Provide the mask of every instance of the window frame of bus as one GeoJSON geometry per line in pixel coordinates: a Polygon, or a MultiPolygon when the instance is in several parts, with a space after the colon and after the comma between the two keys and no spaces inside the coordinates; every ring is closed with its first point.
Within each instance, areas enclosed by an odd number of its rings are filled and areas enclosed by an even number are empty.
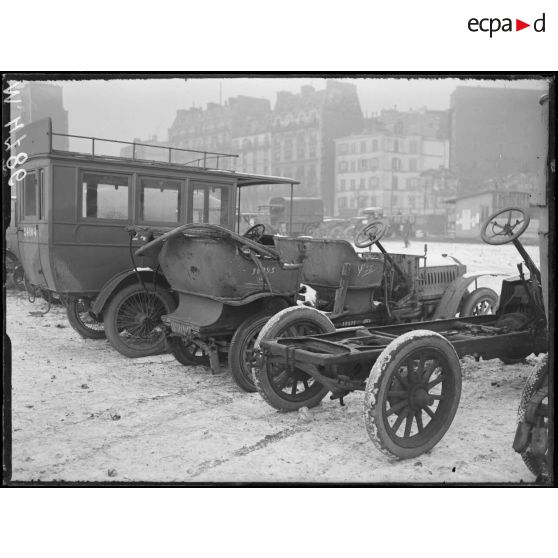
{"type": "MultiPolygon", "coordinates": [[[[207,209],[208,217],[209,215],[209,204],[205,208],[205,198],[209,197],[211,187],[220,188],[222,190],[227,189],[229,199],[228,199],[226,215],[227,215],[227,222],[224,226],[221,222],[219,225],[231,230],[233,230],[235,224],[234,214],[235,216],[234,205],[235,201],[234,196],[235,187],[234,183],[195,180],[191,180],[189,184],[188,195],[188,208],[187,217],[189,223],[194,223],[193,217],[194,215],[194,190],[203,188],[205,192],[204,195],[204,217],[207,209]]],[[[222,198],[221,199],[221,215],[223,211],[223,207],[222,198]]],[[[208,221],[201,221],[201,223],[208,223],[208,221]]],[[[196,223],[200,223],[200,221],[196,221],[196,223]]]]}
{"type": "Polygon", "coordinates": [[[20,198],[22,202],[20,205],[20,209],[18,218],[22,221],[39,221],[44,219],[44,168],[41,167],[27,171],[25,177],[21,182],[21,194],[20,198]],[[34,177],[35,182],[34,201],[34,213],[28,215],[27,208],[27,203],[30,198],[27,191],[27,181],[30,177],[34,177]]]}
{"type": "Polygon", "coordinates": [[[138,202],[138,223],[149,225],[158,225],[162,226],[177,225],[182,222],[183,210],[183,192],[186,185],[186,181],[180,178],[151,175],[138,175],[136,177],[136,186],[138,202]],[[144,180],[169,181],[177,184],[178,197],[177,202],[177,221],[167,221],[144,219],[144,188],[141,181],[144,180]]]}
{"type": "MultiPolygon", "coordinates": [[[[96,222],[131,223],[133,214],[132,197],[133,173],[116,172],[108,171],[103,172],[95,169],[79,169],[78,177],[79,181],[77,207],[80,221],[96,222]],[[126,179],[127,184],[118,184],[117,186],[127,188],[127,203],[126,207],[127,215],[123,218],[117,218],[90,216],[83,212],[87,213],[87,204],[84,209],[84,201],[87,202],[87,197],[84,198],[84,182],[84,178],[86,174],[101,176],[120,177],[126,179]]],[[[100,186],[97,182],[96,187],[100,186]]]]}
{"type": "Polygon", "coordinates": [[[37,191],[38,199],[38,220],[42,221],[45,220],[45,212],[46,214],[45,205],[45,169],[41,167],[37,169],[38,171],[38,193],[37,191]]]}
{"type": "Polygon", "coordinates": [[[39,179],[37,169],[27,171],[24,178],[21,182],[21,204],[20,217],[21,221],[37,221],[39,218],[38,211],[39,203],[38,205],[37,195],[39,188],[39,179]],[[32,177],[35,182],[35,189],[31,197],[28,193],[28,182],[32,177]],[[28,213],[27,209],[28,207],[28,202],[33,198],[34,207],[33,208],[33,213],[28,213]]]}

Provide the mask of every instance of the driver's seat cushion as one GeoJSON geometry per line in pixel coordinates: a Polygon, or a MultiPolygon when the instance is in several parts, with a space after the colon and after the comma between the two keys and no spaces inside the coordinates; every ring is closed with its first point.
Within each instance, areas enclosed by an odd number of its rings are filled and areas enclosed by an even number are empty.
{"type": "Polygon", "coordinates": [[[354,248],[348,241],[333,239],[309,239],[281,237],[275,236],[275,244],[282,261],[288,263],[303,263],[302,276],[303,282],[313,287],[331,287],[335,288],[339,286],[343,270],[343,265],[347,263],[351,264],[351,271],[348,288],[368,288],[380,286],[383,278],[384,262],[381,254],[366,254],[365,259],[356,253],[354,248]]]}

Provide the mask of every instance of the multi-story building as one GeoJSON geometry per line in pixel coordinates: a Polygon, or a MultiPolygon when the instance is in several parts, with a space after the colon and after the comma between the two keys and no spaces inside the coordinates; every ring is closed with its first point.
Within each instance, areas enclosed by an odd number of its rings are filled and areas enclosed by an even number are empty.
{"type": "Polygon", "coordinates": [[[435,181],[431,179],[426,171],[448,167],[449,149],[448,141],[426,138],[419,135],[402,135],[385,132],[348,136],[335,140],[336,149],[335,164],[336,168],[335,181],[336,185],[335,208],[336,215],[356,215],[359,209],[369,206],[381,206],[386,214],[423,214],[427,208],[429,212],[434,212],[442,207],[432,194],[435,181]],[[430,191],[426,186],[431,184],[430,191]]]}
{"type": "MultiPolygon", "coordinates": [[[[226,153],[232,153],[234,140],[240,139],[241,145],[245,145],[244,162],[249,160],[253,168],[254,160],[262,166],[265,158],[261,154],[261,148],[258,143],[255,147],[256,154],[254,159],[248,157],[248,145],[255,145],[249,141],[269,128],[270,102],[265,99],[256,98],[245,96],[231,98],[223,104],[208,103],[205,110],[195,107],[185,110],[178,110],[174,121],[168,132],[169,144],[176,147],[226,153]],[[247,140],[243,144],[243,137],[247,140]]],[[[219,168],[238,170],[238,160],[223,157],[219,162],[219,168]]],[[[258,168],[256,172],[262,172],[258,168]]]]}
{"type": "Polygon", "coordinates": [[[271,136],[270,132],[271,120],[271,106],[269,101],[265,99],[257,99],[246,97],[240,97],[228,100],[230,106],[231,102],[234,110],[231,132],[231,144],[232,152],[239,155],[236,167],[238,171],[260,174],[271,174],[271,136]]]}
{"type": "Polygon", "coordinates": [[[236,166],[238,171],[257,174],[263,174],[267,175],[271,174],[271,134],[269,131],[262,130],[249,134],[236,136],[232,138],[232,152],[239,155],[236,166]]]}
{"type": "MultiPolygon", "coordinates": [[[[61,86],[49,84],[42,82],[31,82],[24,82],[21,88],[20,98],[22,102],[12,105],[17,111],[16,116],[21,116],[21,122],[25,125],[47,117],[51,118],[53,132],[61,134],[68,134],[68,112],[63,105],[63,90],[61,86]]],[[[53,137],[53,145],[56,149],[65,150],[69,150],[69,142],[67,137],[59,136],[53,137]]]]}
{"type": "MultiPolygon", "coordinates": [[[[236,169],[240,172],[268,175],[272,174],[271,153],[271,132],[265,127],[269,123],[256,121],[248,130],[238,131],[236,136],[232,138],[231,152],[239,155],[236,164],[236,169]]],[[[251,189],[248,196],[243,195],[242,209],[246,211],[259,211],[260,207],[268,204],[270,199],[276,194],[274,186],[261,186],[251,189]]]]}
{"type": "Polygon", "coordinates": [[[272,154],[273,174],[291,176],[302,182],[297,194],[303,196],[317,196],[322,198],[327,213],[332,214],[334,210],[335,190],[335,147],[334,140],[348,134],[358,132],[362,129],[363,117],[355,85],[331,80],[327,80],[325,90],[316,90],[311,86],[303,86],[298,94],[283,91],[278,93],[272,117],[272,154]]]}
{"type": "MultiPolygon", "coordinates": [[[[304,86],[298,94],[283,91],[278,93],[273,111],[268,100],[244,96],[232,98],[223,104],[209,103],[205,109],[195,108],[179,110],[169,132],[169,144],[178,147],[238,154],[239,158],[220,161],[220,167],[261,174],[284,175],[298,179],[301,184],[295,193],[299,196],[321,196],[329,213],[333,212],[335,184],[334,157],[334,139],[362,129],[362,115],[355,85],[327,80],[325,90],[316,90],[311,86],[304,86]]],[[[268,202],[271,194],[283,194],[268,189],[251,192],[248,202],[253,209],[268,202]]]]}
{"type": "Polygon", "coordinates": [[[542,91],[506,88],[490,88],[458,86],[450,97],[451,117],[450,132],[451,138],[450,166],[458,179],[458,195],[466,195],[472,192],[493,189],[516,189],[519,181],[526,190],[535,190],[537,182],[537,175],[540,171],[540,154],[539,142],[535,141],[539,134],[541,124],[539,99],[542,91]]]}
{"type": "Polygon", "coordinates": [[[392,109],[384,109],[376,116],[367,120],[365,126],[372,131],[380,129],[396,134],[410,136],[418,136],[433,139],[445,140],[449,138],[449,111],[431,110],[424,107],[417,110],[403,111],[398,111],[396,108],[392,109]]]}
{"type": "MultiPolygon", "coordinates": [[[[187,149],[204,150],[238,155],[238,158],[222,157],[207,162],[208,166],[257,174],[271,174],[271,136],[270,132],[271,106],[267,99],[244,96],[229,98],[224,104],[208,103],[205,109],[193,107],[187,110],[179,110],[169,131],[169,145],[187,149]]],[[[249,196],[243,196],[245,209],[256,210],[259,205],[266,204],[273,193],[269,186],[261,189],[251,191],[249,196]]],[[[191,160],[188,155],[177,152],[177,162],[187,162],[191,160]]]]}

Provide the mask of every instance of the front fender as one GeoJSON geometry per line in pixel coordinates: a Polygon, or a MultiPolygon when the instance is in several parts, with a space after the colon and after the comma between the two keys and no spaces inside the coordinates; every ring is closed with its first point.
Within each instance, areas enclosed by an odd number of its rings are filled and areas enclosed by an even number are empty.
{"type": "MultiPolygon", "coordinates": [[[[104,284],[101,290],[91,305],[91,310],[95,315],[101,315],[107,303],[115,292],[128,285],[138,281],[136,272],[133,268],[119,273],[115,275],[104,284]]],[[[137,271],[144,281],[155,281],[160,285],[166,288],[171,288],[163,274],[159,272],[155,272],[152,268],[138,268],[137,271]]]]}
{"type": "Polygon", "coordinates": [[[480,271],[478,272],[468,272],[454,280],[448,287],[444,293],[434,314],[433,319],[449,319],[455,317],[459,309],[463,296],[466,292],[469,285],[481,276],[502,276],[506,274],[492,271],[480,271]]]}

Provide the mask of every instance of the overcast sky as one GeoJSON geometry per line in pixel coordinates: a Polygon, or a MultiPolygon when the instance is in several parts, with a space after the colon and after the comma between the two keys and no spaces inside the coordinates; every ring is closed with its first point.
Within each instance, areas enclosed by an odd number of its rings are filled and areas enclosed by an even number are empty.
{"type": "MultiPolygon", "coordinates": [[[[274,105],[277,91],[284,90],[298,92],[302,85],[310,84],[317,89],[325,88],[325,80],[317,77],[297,78],[256,78],[221,78],[122,80],[62,81],[55,82],[63,86],[64,107],[69,111],[69,133],[128,140],[135,138],[146,139],[155,133],[160,140],[167,140],[167,131],[173,121],[176,111],[194,106],[203,107],[209,102],[220,102],[237,95],[245,95],[268,98],[274,105]]],[[[449,109],[449,97],[457,85],[515,87],[545,89],[547,83],[537,80],[503,81],[493,82],[484,80],[434,79],[351,78],[344,80],[356,84],[363,112],[369,115],[382,109],[396,107],[400,110],[418,109],[425,106],[431,109],[449,109]]]]}

